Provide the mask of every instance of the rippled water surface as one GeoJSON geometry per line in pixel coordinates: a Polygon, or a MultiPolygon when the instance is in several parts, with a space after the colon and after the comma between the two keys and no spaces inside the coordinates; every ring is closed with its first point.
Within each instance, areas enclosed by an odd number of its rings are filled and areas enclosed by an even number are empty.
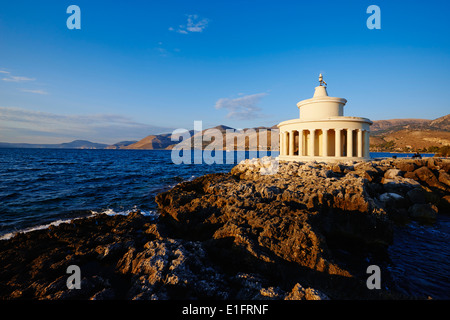
{"type": "Polygon", "coordinates": [[[403,227],[397,227],[394,236],[394,243],[388,251],[393,263],[391,270],[397,286],[406,294],[413,293],[420,296],[444,299],[450,299],[450,217],[446,215],[440,215],[436,223],[431,226],[427,225],[423,225],[413,222],[407,226],[403,227]]]}
{"type": "Polygon", "coordinates": [[[172,164],[170,151],[138,150],[90,150],[26,149],[0,149],[0,235],[13,231],[48,223],[55,220],[72,218],[108,210],[118,212],[128,211],[136,208],[146,211],[156,211],[155,195],[181,182],[208,173],[229,171],[233,165],[182,164],[178,165],[172,164]]]}

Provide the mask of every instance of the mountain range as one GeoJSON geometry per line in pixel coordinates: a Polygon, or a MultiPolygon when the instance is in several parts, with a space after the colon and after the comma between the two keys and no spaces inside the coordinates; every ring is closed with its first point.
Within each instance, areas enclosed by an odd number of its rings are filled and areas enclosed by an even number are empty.
{"type": "Polygon", "coordinates": [[[103,149],[109,146],[107,144],[97,143],[92,142],[85,140],[76,140],[67,143],[53,144],[41,144],[19,143],[10,143],[0,142],[0,148],[46,148],[69,149],[103,149]]]}
{"type": "MultiPolygon", "coordinates": [[[[403,119],[375,120],[371,126],[370,151],[396,151],[401,152],[414,151],[430,151],[434,148],[450,145],[450,114],[433,120],[425,119],[403,119]]],[[[47,148],[70,149],[135,149],[156,150],[171,149],[179,143],[180,139],[172,139],[172,133],[150,135],[138,141],[123,141],[110,145],[82,140],[76,140],[71,142],[58,144],[45,144],[11,143],[0,142],[0,148],[47,148]]],[[[189,131],[190,138],[181,142],[185,146],[195,147],[194,139],[202,137],[202,148],[209,146],[209,148],[220,147],[223,142],[215,135],[220,133],[224,142],[226,131],[234,128],[222,125],[200,131],[189,131]],[[216,129],[215,132],[209,129],[216,129]]],[[[267,145],[271,146],[271,129],[276,129],[276,125],[269,127],[249,128],[255,130],[256,135],[246,139],[242,132],[237,132],[234,147],[238,150],[248,149],[248,145],[260,147],[267,139],[267,145]],[[260,134],[266,133],[265,137],[260,134]]],[[[273,147],[278,148],[277,140],[273,147]]]]}
{"type": "Polygon", "coordinates": [[[423,152],[427,151],[434,152],[436,148],[450,145],[450,114],[433,120],[423,119],[401,119],[381,120],[375,121],[371,127],[370,146],[371,151],[398,151],[402,152],[411,151],[415,152],[418,151],[423,152]]]}

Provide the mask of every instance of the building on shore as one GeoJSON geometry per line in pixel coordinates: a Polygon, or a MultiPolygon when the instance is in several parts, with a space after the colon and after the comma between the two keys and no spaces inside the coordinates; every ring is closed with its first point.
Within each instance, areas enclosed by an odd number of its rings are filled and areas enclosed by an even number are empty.
{"type": "Polygon", "coordinates": [[[327,91],[326,84],[323,80],[322,74],[319,77],[319,86],[316,87],[313,97],[309,99],[303,100],[297,103],[300,113],[300,118],[284,121],[278,124],[280,143],[280,151],[279,160],[306,161],[312,160],[329,162],[330,161],[355,160],[370,160],[369,145],[370,125],[373,123],[369,119],[361,117],[344,116],[344,107],[347,102],[345,98],[329,97],[327,91]]]}

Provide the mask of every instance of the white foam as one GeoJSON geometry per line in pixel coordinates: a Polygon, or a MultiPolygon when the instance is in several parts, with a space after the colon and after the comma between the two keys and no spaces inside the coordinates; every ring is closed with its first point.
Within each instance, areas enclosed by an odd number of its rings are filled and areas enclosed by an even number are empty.
{"type": "Polygon", "coordinates": [[[51,226],[57,226],[63,223],[68,223],[73,220],[80,219],[82,218],[74,218],[76,219],[71,219],[57,220],[50,223],[36,226],[17,231],[11,232],[0,236],[0,240],[7,240],[11,238],[17,234],[18,233],[27,233],[33,231],[45,229],[49,228],[51,226]]]}
{"type": "MultiPolygon", "coordinates": [[[[75,220],[86,218],[86,217],[73,218],[69,219],[63,219],[57,220],[47,224],[44,224],[24,229],[4,234],[0,236],[0,240],[7,240],[13,237],[19,233],[27,233],[33,231],[45,229],[49,228],[51,226],[57,226],[63,223],[69,223],[75,220]]],[[[127,215],[132,212],[138,210],[135,206],[132,210],[120,211],[117,212],[112,209],[106,209],[99,212],[91,210],[92,215],[103,214],[107,214],[108,216],[121,215],[127,215]]],[[[158,212],[152,210],[140,210],[140,213],[145,216],[156,217],[158,212]]]]}
{"type": "Polygon", "coordinates": [[[139,210],[142,215],[147,216],[153,217],[157,216],[157,215],[156,211],[150,210],[145,210],[137,209],[137,207],[134,207],[133,209],[122,211],[115,211],[112,209],[105,209],[99,212],[95,211],[91,211],[93,215],[100,214],[106,214],[110,216],[119,215],[127,215],[138,210],[139,210]]]}

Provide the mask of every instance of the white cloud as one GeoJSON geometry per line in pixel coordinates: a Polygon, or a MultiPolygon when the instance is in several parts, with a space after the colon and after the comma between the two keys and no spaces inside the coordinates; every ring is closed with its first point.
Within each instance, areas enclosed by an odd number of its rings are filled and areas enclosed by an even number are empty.
{"type": "MultiPolygon", "coordinates": [[[[5,74],[5,77],[0,80],[7,82],[20,83],[34,81],[37,79],[23,76],[17,76],[11,75],[10,71],[0,70],[0,73],[5,74]]],[[[42,95],[46,95],[49,93],[44,90],[38,89],[19,89],[20,91],[30,93],[38,94],[42,95]]]]}
{"type": "Polygon", "coordinates": [[[209,19],[205,18],[200,18],[198,15],[194,14],[191,14],[187,15],[187,21],[185,25],[181,25],[176,29],[172,27],[169,27],[168,31],[174,31],[181,34],[187,34],[191,32],[203,32],[204,30],[207,26],[209,22],[209,19]]]}
{"type": "Polygon", "coordinates": [[[154,48],[159,54],[159,56],[164,57],[166,57],[170,56],[174,53],[176,53],[180,52],[180,50],[179,48],[175,48],[171,49],[167,48],[165,44],[164,43],[160,41],[159,43],[158,41],[158,46],[154,48]]]}
{"type": "Polygon", "coordinates": [[[261,112],[261,108],[257,106],[261,98],[267,95],[267,93],[257,93],[259,94],[248,95],[233,99],[227,98],[222,98],[217,101],[215,105],[215,109],[226,109],[230,112],[227,114],[227,118],[232,119],[242,120],[246,120],[263,117],[264,116],[261,112]]]}
{"type": "Polygon", "coordinates": [[[22,92],[34,93],[35,94],[46,95],[49,93],[43,90],[37,90],[25,89],[21,89],[22,92]]]}
{"type": "Polygon", "coordinates": [[[10,76],[7,78],[2,78],[3,81],[12,82],[18,82],[29,81],[33,81],[37,79],[33,78],[32,78],[20,76],[10,76]]]}
{"type": "Polygon", "coordinates": [[[113,143],[124,140],[138,140],[150,134],[155,134],[167,132],[171,132],[172,128],[165,128],[137,122],[128,117],[114,114],[67,115],[44,112],[28,110],[22,108],[12,107],[0,107],[0,126],[3,130],[2,134],[2,138],[13,142],[21,142],[46,143],[46,141],[30,141],[36,137],[42,137],[63,139],[67,141],[78,139],[84,139],[96,142],[113,143]]]}
{"type": "Polygon", "coordinates": [[[155,48],[157,52],[158,52],[161,57],[167,57],[169,54],[168,50],[162,47],[157,47],[155,48]]]}

